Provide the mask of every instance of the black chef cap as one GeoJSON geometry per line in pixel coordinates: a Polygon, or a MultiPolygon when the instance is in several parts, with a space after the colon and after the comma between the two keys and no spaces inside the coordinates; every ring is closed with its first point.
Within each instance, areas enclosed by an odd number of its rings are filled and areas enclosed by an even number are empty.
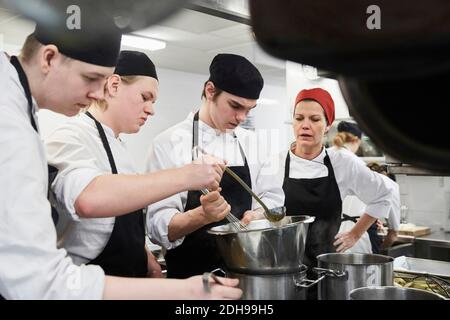
{"type": "Polygon", "coordinates": [[[248,99],[258,99],[264,84],[263,78],[257,68],[249,61],[245,58],[241,56],[233,54],[218,54],[213,59],[209,68],[210,74],[209,81],[213,82],[215,86],[231,94],[248,99]]]}
{"type": "Polygon", "coordinates": [[[115,25],[112,17],[99,13],[94,16],[85,14],[87,9],[81,14],[79,29],[75,28],[71,29],[68,25],[67,16],[62,14],[49,22],[37,22],[34,34],[35,38],[43,45],[53,44],[57,46],[59,51],[68,57],[84,62],[101,66],[112,67],[116,65],[120,49],[121,39],[122,34],[119,28],[115,25]],[[101,28],[98,27],[101,23],[101,28]]]}
{"type": "Polygon", "coordinates": [[[119,58],[114,73],[123,76],[145,76],[155,78],[157,81],[158,79],[155,66],[146,54],[136,51],[125,50],[120,52],[119,58]]]}
{"type": "Polygon", "coordinates": [[[356,123],[347,122],[345,121],[341,121],[338,125],[337,129],[339,133],[340,132],[347,132],[352,134],[356,136],[361,139],[362,135],[362,131],[361,131],[356,123]]]}

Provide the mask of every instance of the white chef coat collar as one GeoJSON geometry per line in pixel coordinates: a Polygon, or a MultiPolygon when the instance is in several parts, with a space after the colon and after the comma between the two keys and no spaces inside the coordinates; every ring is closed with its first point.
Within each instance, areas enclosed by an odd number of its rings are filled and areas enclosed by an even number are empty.
{"type": "MultiPolygon", "coordinates": [[[[206,123],[199,119],[199,131],[201,131],[203,135],[204,134],[210,135],[213,136],[220,136],[225,135],[227,138],[230,137],[234,138],[234,131],[228,130],[225,132],[221,132],[220,130],[213,128],[206,123]]],[[[192,122],[195,114],[196,113],[192,112],[188,115],[188,119],[192,122]]]]}
{"type": "MultiPolygon", "coordinates": [[[[22,85],[21,83],[17,72],[13,65],[10,62],[10,60],[11,56],[7,53],[3,51],[0,51],[0,53],[4,54],[0,54],[0,58],[5,60],[5,62],[11,69],[11,74],[15,83],[23,90],[22,85]]],[[[39,108],[36,101],[34,97],[32,95],[32,113],[36,118],[36,114],[38,110],[39,112],[39,108]]],[[[35,125],[39,126],[37,120],[35,125]]],[[[26,111],[28,112],[28,105],[25,107],[27,107],[26,111]]]]}
{"type": "Polygon", "coordinates": [[[289,150],[290,156],[292,160],[298,162],[302,163],[307,164],[315,163],[324,164],[324,159],[326,155],[325,148],[326,147],[322,147],[322,151],[321,152],[318,156],[311,160],[309,160],[302,158],[298,156],[293,153],[291,147],[289,150]]]}
{"type": "MultiPolygon", "coordinates": [[[[99,122],[103,128],[107,137],[109,137],[113,139],[118,139],[116,140],[122,141],[120,138],[120,136],[116,138],[115,134],[112,128],[111,128],[100,122],[99,122]]],[[[81,116],[97,130],[97,128],[93,119],[92,119],[84,113],[82,113],[81,116]]]]}

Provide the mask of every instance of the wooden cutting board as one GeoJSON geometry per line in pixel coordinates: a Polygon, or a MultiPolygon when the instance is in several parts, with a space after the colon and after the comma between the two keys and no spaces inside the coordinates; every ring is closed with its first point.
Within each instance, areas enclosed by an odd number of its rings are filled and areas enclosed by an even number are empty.
{"type": "Polygon", "coordinates": [[[431,233],[431,231],[430,227],[427,227],[415,226],[413,227],[408,227],[408,228],[403,230],[399,230],[399,235],[416,236],[422,236],[427,235],[431,233]]]}

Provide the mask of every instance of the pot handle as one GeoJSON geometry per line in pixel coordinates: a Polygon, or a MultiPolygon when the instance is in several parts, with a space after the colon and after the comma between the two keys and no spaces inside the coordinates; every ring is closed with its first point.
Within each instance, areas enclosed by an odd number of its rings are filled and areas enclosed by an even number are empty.
{"type": "Polygon", "coordinates": [[[318,278],[319,279],[314,280],[306,279],[307,278],[299,279],[295,278],[293,279],[295,286],[303,288],[307,288],[311,287],[316,284],[326,277],[326,275],[323,275],[318,278]]]}
{"type": "Polygon", "coordinates": [[[336,278],[348,277],[348,275],[347,271],[342,271],[338,270],[315,267],[313,269],[314,273],[315,272],[319,275],[325,274],[324,275],[324,276],[328,276],[336,278]]]}

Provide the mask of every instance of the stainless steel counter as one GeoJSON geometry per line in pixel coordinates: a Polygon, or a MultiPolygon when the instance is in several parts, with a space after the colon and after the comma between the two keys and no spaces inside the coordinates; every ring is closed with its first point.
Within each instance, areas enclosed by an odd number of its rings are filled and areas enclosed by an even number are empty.
{"type": "Polygon", "coordinates": [[[431,242],[438,243],[445,246],[449,246],[450,248],[450,233],[442,230],[433,230],[430,235],[420,236],[413,236],[399,235],[397,241],[403,243],[408,243],[426,241],[431,242]]]}
{"type": "Polygon", "coordinates": [[[450,261],[450,233],[439,230],[434,230],[428,235],[415,237],[413,236],[407,236],[399,235],[397,240],[393,247],[386,250],[385,254],[396,257],[403,255],[411,257],[445,261],[450,261]]]}
{"type": "Polygon", "coordinates": [[[425,241],[437,245],[450,248],[450,233],[442,230],[438,230],[436,231],[432,231],[432,233],[428,235],[417,237],[415,237],[414,242],[423,242],[425,241]]]}

